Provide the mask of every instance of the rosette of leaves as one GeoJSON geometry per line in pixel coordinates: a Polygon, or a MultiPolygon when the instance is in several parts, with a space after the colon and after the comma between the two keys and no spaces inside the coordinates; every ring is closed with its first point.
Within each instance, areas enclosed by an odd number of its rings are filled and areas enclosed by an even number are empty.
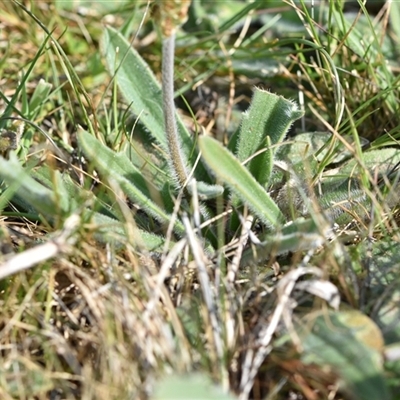
{"type": "MultiPolygon", "coordinates": [[[[304,178],[304,165],[311,164],[310,180],[321,168],[321,156],[325,160],[324,150],[329,148],[329,136],[320,144],[313,144],[318,134],[296,137],[296,144],[282,146],[291,123],[303,115],[294,102],[256,87],[250,107],[243,117],[241,126],[227,147],[208,136],[194,136],[186,127],[177,113],[173,116],[184,167],[188,173],[187,182],[177,181],[165,126],[162,88],[147,64],[120,33],[108,26],[103,33],[102,49],[108,68],[137,122],[131,138],[120,143],[118,152],[108,145],[113,139],[100,134],[96,136],[81,129],[78,133],[79,147],[99,175],[104,191],[95,196],[75,183],[67,173],[51,172],[49,168],[28,166],[23,169],[15,157],[0,160],[0,175],[8,185],[7,199],[14,196],[25,209],[38,212],[49,220],[58,220],[82,207],[88,219],[92,218],[103,227],[103,235],[109,235],[112,230],[124,235],[121,223],[125,221],[125,216],[115,200],[115,191],[127,197],[133,206],[138,241],[152,250],[163,246],[163,237],[169,225],[178,238],[186,232],[178,216],[174,212],[175,200],[182,194],[181,209],[190,211],[192,194],[190,180],[195,180],[199,197],[202,202],[200,209],[204,221],[216,216],[216,197],[223,196],[225,201],[231,203],[235,212],[245,205],[272,235],[265,240],[271,245],[275,231],[297,216],[285,212],[291,199],[284,195],[285,182],[278,192],[281,196],[272,198],[268,192],[277,182],[284,182],[284,176],[273,170],[277,160],[286,160],[294,173],[304,178]],[[302,139],[306,144],[306,149],[299,145],[302,139]],[[90,199],[90,209],[84,207],[90,199]]],[[[347,200],[349,195],[348,183],[353,171],[360,165],[353,160],[330,158],[330,164],[345,163],[340,176],[327,176],[324,182],[324,194],[318,198],[322,209],[329,209],[334,201],[347,200]]],[[[285,236],[286,229],[289,239],[282,251],[305,247],[300,245],[297,238],[293,239],[293,232],[310,233],[319,231],[318,225],[311,221],[299,220],[281,232],[285,236]]],[[[370,159],[381,158],[386,166],[388,156],[394,166],[399,156],[396,149],[384,149],[365,153],[363,167],[372,168],[370,159]]],[[[217,247],[216,226],[208,225],[203,234],[210,249],[217,247]]],[[[296,214],[305,217],[310,212],[306,207],[296,214]]],[[[232,213],[230,227],[237,225],[236,214],[232,213]]],[[[362,190],[359,181],[355,180],[355,189],[362,190]]],[[[362,201],[369,200],[362,191],[362,201]]]]}
{"type": "MultiPolygon", "coordinates": [[[[164,234],[169,225],[178,237],[184,235],[184,228],[179,218],[174,216],[174,204],[179,195],[183,193],[182,208],[189,211],[191,195],[184,182],[177,182],[166,133],[163,106],[163,91],[149,67],[119,32],[107,26],[104,32],[102,48],[110,74],[115,77],[119,90],[130,106],[130,110],[137,119],[137,129],[133,132],[132,139],[119,143],[119,151],[115,151],[109,144],[115,139],[99,134],[96,138],[93,134],[80,129],[77,134],[79,147],[99,175],[102,189],[97,188],[95,193],[80,187],[67,172],[60,173],[33,160],[23,168],[15,155],[0,160],[0,176],[8,186],[2,198],[11,198],[25,210],[52,223],[62,222],[70,213],[82,210],[82,214],[88,221],[93,220],[102,227],[101,233],[108,238],[115,233],[123,235],[124,214],[116,201],[115,191],[129,198],[137,227],[138,241],[151,249],[162,248],[164,234]]],[[[257,218],[269,228],[278,228],[284,221],[283,215],[265,189],[271,173],[275,149],[273,145],[283,140],[290,125],[301,113],[295,104],[279,96],[256,88],[252,104],[244,116],[242,126],[230,145],[237,144],[231,151],[210,137],[198,138],[188,130],[176,112],[174,116],[180,149],[188,175],[197,181],[197,192],[202,203],[200,208],[204,219],[214,217],[215,197],[224,196],[226,200],[233,199],[236,206],[247,205],[257,218]],[[246,165],[245,160],[258,151],[262,151],[246,165]]],[[[216,229],[210,225],[204,233],[209,246],[216,246],[216,229]]]]}
{"type": "MultiPolygon", "coordinates": [[[[130,110],[137,118],[137,130],[133,132],[132,140],[118,152],[111,150],[103,141],[84,131],[78,132],[79,146],[103,179],[115,181],[127,197],[151,219],[155,220],[158,224],[167,225],[171,223],[175,199],[181,190],[184,196],[182,207],[189,207],[191,194],[182,185],[177,187],[175,173],[170,159],[173,155],[169,151],[164,122],[162,88],[147,65],[121,34],[108,26],[104,33],[102,48],[110,73],[114,75],[120,91],[130,106],[130,110]]],[[[197,137],[191,134],[176,113],[175,117],[180,146],[186,164],[185,167],[197,182],[197,191],[203,203],[202,209],[204,218],[212,218],[215,207],[213,198],[222,195],[227,199],[234,198],[236,205],[245,204],[263,224],[271,228],[277,228],[285,221],[282,214],[265,189],[270,177],[277,144],[283,140],[291,123],[302,115],[294,103],[274,94],[256,88],[250,108],[244,115],[242,126],[230,145],[234,147],[232,152],[214,139],[210,137],[197,137]],[[247,166],[244,161],[259,151],[261,155],[256,155],[247,166]]],[[[173,224],[173,230],[180,237],[183,233],[183,229],[178,217],[173,224]]],[[[208,240],[213,244],[213,227],[209,228],[204,233],[208,240]]]]}

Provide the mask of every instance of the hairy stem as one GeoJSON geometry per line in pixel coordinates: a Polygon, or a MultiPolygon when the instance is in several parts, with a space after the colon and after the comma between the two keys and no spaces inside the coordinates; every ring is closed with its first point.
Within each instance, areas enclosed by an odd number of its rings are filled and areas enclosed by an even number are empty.
{"type": "Polygon", "coordinates": [[[164,38],[162,48],[162,79],[163,101],[163,108],[166,133],[167,137],[169,154],[171,159],[171,164],[175,173],[179,186],[182,187],[186,184],[188,174],[187,173],[185,159],[181,147],[178,133],[174,100],[174,60],[175,34],[173,33],[169,36],[164,38]]]}

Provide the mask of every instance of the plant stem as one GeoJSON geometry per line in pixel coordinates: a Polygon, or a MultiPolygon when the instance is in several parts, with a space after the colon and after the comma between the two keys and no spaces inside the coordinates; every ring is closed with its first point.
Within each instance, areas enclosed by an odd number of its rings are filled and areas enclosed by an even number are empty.
{"type": "Polygon", "coordinates": [[[178,185],[181,189],[186,184],[188,175],[185,164],[184,156],[181,148],[176,121],[176,114],[174,100],[174,60],[175,38],[175,33],[172,33],[171,35],[163,39],[162,50],[162,79],[163,101],[163,109],[169,154],[171,158],[170,162],[176,175],[178,185]]]}

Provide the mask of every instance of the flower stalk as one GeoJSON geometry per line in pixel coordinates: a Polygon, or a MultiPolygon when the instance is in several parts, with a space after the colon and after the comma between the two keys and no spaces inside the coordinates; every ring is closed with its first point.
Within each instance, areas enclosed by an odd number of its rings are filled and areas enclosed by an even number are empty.
{"type": "Polygon", "coordinates": [[[175,37],[176,29],[186,21],[190,0],[161,0],[159,3],[159,17],[163,39],[162,46],[162,80],[163,102],[163,109],[166,133],[171,164],[175,174],[179,187],[183,187],[186,185],[188,176],[185,157],[183,153],[180,138],[178,132],[176,118],[176,112],[174,100],[174,65],[175,43],[175,37]]]}

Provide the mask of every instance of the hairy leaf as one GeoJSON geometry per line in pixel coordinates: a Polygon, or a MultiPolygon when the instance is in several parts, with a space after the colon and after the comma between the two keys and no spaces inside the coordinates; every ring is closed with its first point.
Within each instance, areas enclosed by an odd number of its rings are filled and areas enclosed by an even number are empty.
{"type": "MultiPolygon", "coordinates": [[[[114,152],[95,138],[89,133],[82,130],[78,134],[78,138],[80,146],[88,158],[95,166],[104,178],[115,180],[127,196],[147,213],[161,223],[168,224],[171,220],[171,216],[165,212],[164,208],[158,205],[152,198],[152,193],[159,193],[159,189],[152,187],[151,183],[145,180],[141,173],[131,162],[125,154],[114,152]]],[[[184,230],[183,226],[178,220],[174,226],[177,233],[183,234],[184,230]]]]}
{"type": "Polygon", "coordinates": [[[253,175],[260,184],[264,185],[268,183],[270,179],[273,163],[274,155],[277,151],[277,147],[272,147],[283,141],[291,124],[303,115],[303,112],[298,109],[295,103],[275,94],[256,88],[254,94],[249,110],[244,114],[237,146],[237,157],[242,162],[252,156],[258,151],[263,151],[250,161],[248,168],[253,175]]]}
{"type": "MultiPolygon", "coordinates": [[[[164,150],[168,149],[165,132],[163,111],[162,106],[162,92],[161,87],[149,67],[141,57],[125,38],[116,30],[106,26],[101,44],[101,48],[106,60],[109,71],[116,79],[120,90],[122,94],[129,103],[131,111],[139,117],[139,121],[148,129],[149,134],[153,136],[162,146],[164,150]]],[[[193,144],[190,138],[190,135],[177,113],[176,115],[178,128],[184,148],[185,153],[188,154],[193,150],[193,144]]]]}
{"type": "Polygon", "coordinates": [[[255,179],[247,169],[241,165],[232,153],[231,153],[217,141],[210,137],[204,136],[199,139],[199,145],[204,159],[220,181],[225,185],[248,206],[261,221],[268,226],[277,228],[276,227],[280,226],[284,219],[282,214],[277,206],[259,183],[255,179]]]}

